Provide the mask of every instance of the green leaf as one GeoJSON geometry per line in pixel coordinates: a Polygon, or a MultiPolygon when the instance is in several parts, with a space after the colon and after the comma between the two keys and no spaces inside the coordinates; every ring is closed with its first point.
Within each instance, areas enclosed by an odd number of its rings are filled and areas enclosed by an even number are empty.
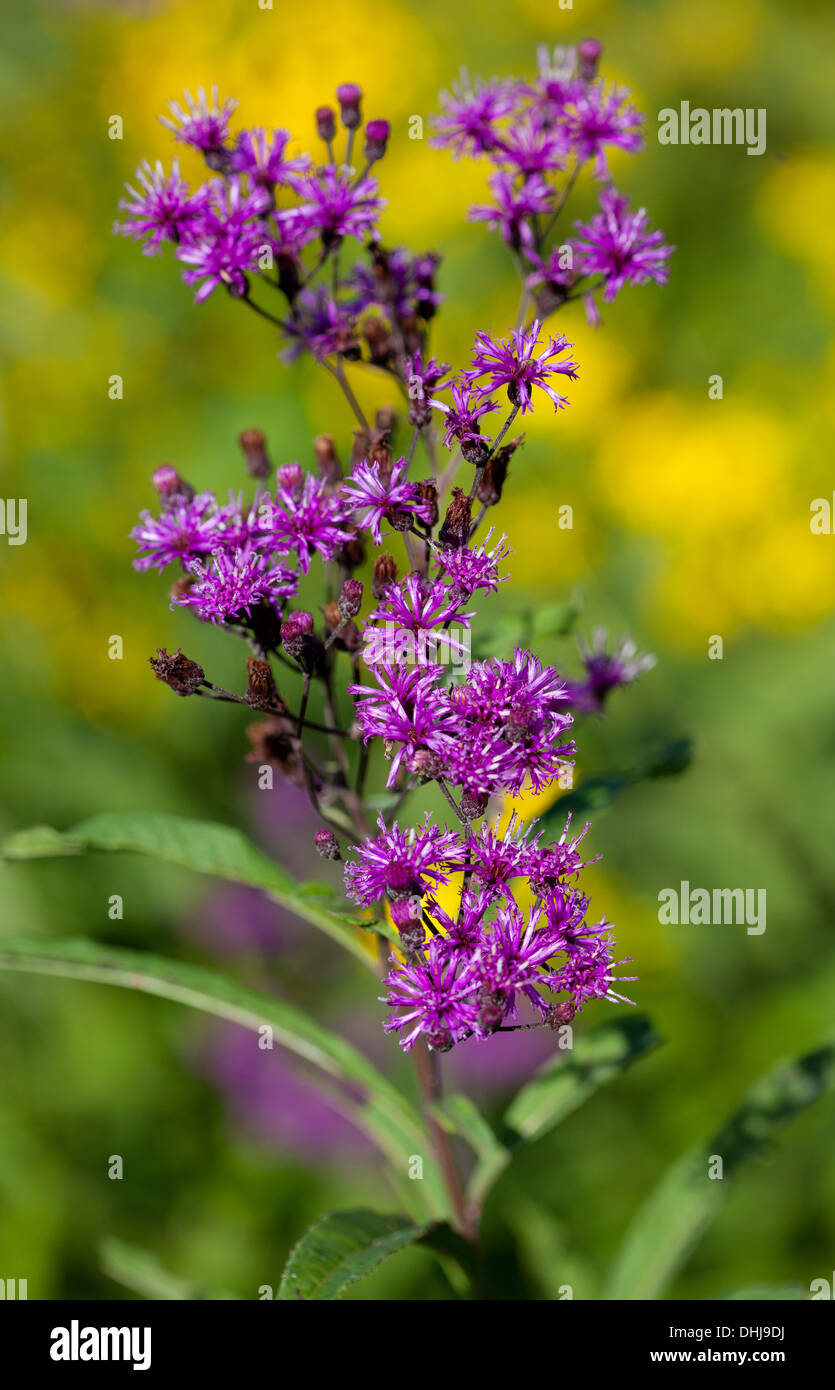
{"type": "Polygon", "coordinates": [[[474,634],[475,652],[476,657],[510,657],[516,648],[534,646],[548,638],[568,636],[583,608],[577,599],[568,602],[540,605],[533,609],[502,614],[492,621],[479,621],[478,632],[474,634]]]}
{"type": "Polygon", "coordinates": [[[393,930],[384,922],[365,923],[336,912],[322,901],[322,885],[297,883],[285,870],[253,844],[240,830],[225,825],[161,813],[114,813],[95,816],[62,833],[47,827],[38,827],[13,834],[3,845],[3,857],[14,859],[81,853],[85,850],[140,853],[264,891],[273,901],[319,928],[376,974],[375,962],[357,935],[358,928],[372,929],[394,940],[393,930]]]}
{"type": "MultiPolygon", "coordinates": [[[[293,1005],[243,985],[202,966],[122,949],[80,938],[51,940],[0,938],[0,968],[105,983],[157,995],[259,1031],[265,1025],[272,1027],[274,1040],[339,1082],[360,1085],[364,1094],[361,1100],[341,1103],[401,1171],[407,1171],[410,1157],[426,1147],[424,1126],[406,1099],[352,1044],[328,1030],[293,1005]]],[[[425,1190],[435,1214],[445,1211],[434,1165],[425,1165],[429,1181],[414,1186],[425,1190]]]]}
{"type": "Polygon", "coordinates": [[[580,1037],[571,1051],[558,1051],[554,1059],[517,1093],[503,1117],[509,1135],[505,1145],[477,1166],[471,1179],[470,1190],[474,1201],[482,1202],[490,1188],[523,1144],[537,1139],[552,1129],[601,1087],[613,1080],[637,1060],[658,1046],[661,1040],[648,1019],[635,1015],[611,1021],[580,1037]]]}
{"type": "Polygon", "coordinates": [[[226,1290],[210,1290],[172,1274],[165,1269],[154,1254],[131,1246],[115,1238],[105,1238],[100,1245],[100,1258],[103,1271],[111,1279],[143,1297],[156,1301],[204,1300],[219,1301],[237,1300],[238,1295],[226,1290]]]}
{"type": "Polygon", "coordinates": [[[302,1300],[321,1301],[338,1299],[347,1286],[364,1278],[387,1257],[416,1242],[430,1230],[429,1224],[419,1225],[402,1215],[383,1215],[364,1208],[324,1216],[308,1230],[291,1252],[283,1273],[277,1295],[278,1300],[302,1300]]]}
{"type": "Polygon", "coordinates": [[[604,1298],[616,1300],[654,1299],[660,1297],[686,1260],[727,1193],[728,1182],[747,1161],[766,1152],[773,1134],[835,1086],[835,1042],[795,1060],[784,1062],[758,1080],[746,1096],[741,1107],[705,1146],[688,1151],[667,1171],[634,1218],[609,1273],[604,1298]],[[722,1157],[722,1177],[709,1177],[709,1164],[715,1156],[722,1157]]]}
{"type": "Polygon", "coordinates": [[[653,754],[624,771],[594,775],[582,780],[574,790],[554,803],[541,819],[540,826],[547,830],[562,828],[569,812],[576,817],[593,816],[607,809],[627,789],[645,780],[678,775],[688,767],[692,758],[692,741],[685,737],[669,743],[653,754]]]}
{"type": "Polygon", "coordinates": [[[469,1097],[459,1094],[453,1094],[431,1104],[432,1113],[442,1127],[449,1133],[455,1134],[469,1143],[474,1153],[484,1162],[490,1162],[504,1149],[490,1125],[476,1105],[469,1097]]]}

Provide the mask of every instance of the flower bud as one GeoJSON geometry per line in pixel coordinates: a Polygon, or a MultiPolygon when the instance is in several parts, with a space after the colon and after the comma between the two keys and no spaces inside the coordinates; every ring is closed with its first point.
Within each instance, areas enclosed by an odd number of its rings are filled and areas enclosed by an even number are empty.
{"type": "Polygon", "coordinates": [[[485,796],[480,796],[466,789],[462,792],[460,806],[462,814],[468,822],[479,819],[485,814],[489,798],[485,796]]]}
{"type": "Polygon", "coordinates": [[[313,631],[313,617],[311,613],[301,610],[289,614],[288,618],[281,624],[281,639],[285,650],[302,668],[306,672],[311,672],[318,664],[321,657],[321,644],[313,631]]]}
{"type": "Polygon", "coordinates": [[[398,572],[396,563],[393,557],[385,552],[375,558],[372,585],[372,595],[378,601],[384,598],[386,589],[397,582],[398,572]]]}
{"type": "Polygon", "coordinates": [[[338,839],[331,829],[324,828],[317,831],[314,836],[314,844],[317,852],[323,859],[341,861],[341,853],[338,839]]]}
{"type": "Polygon", "coordinates": [[[161,500],[168,505],[172,505],[178,501],[190,502],[195,495],[193,487],[182,479],[176,470],[169,464],[163,464],[153,472],[151,481],[161,500]]]}
{"type": "Polygon", "coordinates": [[[375,418],[375,425],[376,431],[380,434],[388,434],[391,439],[396,430],[398,420],[397,413],[393,406],[389,405],[384,405],[377,410],[375,418]]]}
{"type": "Polygon", "coordinates": [[[317,132],[320,138],[326,142],[332,141],[336,134],[336,123],[334,110],[327,106],[320,106],[315,113],[315,117],[317,132]]]}
{"type": "Polygon", "coordinates": [[[385,155],[390,132],[390,126],[388,121],[378,119],[370,121],[365,126],[365,140],[364,155],[369,164],[381,159],[385,155]]]}
{"type": "Polygon", "coordinates": [[[525,438],[524,433],[496,450],[484,468],[476,496],[481,505],[491,506],[497,504],[501,498],[510,460],[517,449],[523,445],[525,438]]]}
{"type": "Polygon", "coordinates": [[[271,471],[271,464],[266,451],[266,438],[260,430],[252,428],[244,430],[238,437],[238,442],[245,455],[246,465],[250,475],[257,478],[266,478],[271,471]]]}
{"type": "Polygon", "coordinates": [[[428,519],[426,523],[430,529],[434,528],[439,518],[438,495],[435,479],[427,479],[416,482],[416,486],[421,498],[429,507],[428,519]]]}
{"type": "Polygon", "coordinates": [[[357,530],[350,533],[350,539],[345,542],[338,555],[338,561],[341,567],[348,570],[357,569],[365,562],[365,545],[363,536],[357,530]]]}
{"type": "Polygon", "coordinates": [[[337,646],[348,651],[356,651],[361,644],[361,636],[359,630],[353,621],[343,619],[338,602],[331,602],[324,607],[324,620],[329,633],[338,633],[334,640],[337,646]]]}
{"type": "Polygon", "coordinates": [[[350,463],[352,468],[358,463],[363,462],[367,457],[371,441],[370,431],[363,426],[353,431],[353,439],[350,463]]]}
{"type": "Polygon", "coordinates": [[[576,1007],[573,1001],[567,1000],[549,1007],[546,1017],[547,1026],[554,1030],[562,1025],[570,1023],[576,1013],[576,1007]]]}
{"type": "Polygon", "coordinates": [[[205,674],[202,667],[182,654],[180,649],[169,655],[165,649],[157,649],[157,656],[148,659],[157,678],[164,682],[179,696],[193,695],[205,681],[205,674]]]}
{"type": "Polygon", "coordinates": [[[348,579],[343,583],[338,600],[338,609],[340,616],[344,619],[354,618],[359,612],[362,604],[363,586],[361,581],[354,579],[348,579]]]}
{"type": "Polygon", "coordinates": [[[340,114],[343,125],[349,130],[356,130],[361,124],[361,105],[362,91],[360,87],[352,83],[343,83],[336,90],[336,96],[340,106],[340,114]]]}
{"type": "Polygon", "coordinates": [[[322,434],[314,438],[313,445],[319,476],[329,483],[336,483],[342,478],[342,471],[336,451],[334,438],[330,435],[322,434]]]}
{"type": "Polygon", "coordinates": [[[457,549],[466,545],[470,533],[471,517],[471,506],[468,496],[459,488],[455,486],[452,490],[452,499],[448,507],[444,521],[438,536],[439,543],[446,549],[457,549]]]}
{"type": "Polygon", "coordinates": [[[401,942],[407,953],[412,954],[422,949],[426,935],[422,917],[422,899],[417,895],[400,899],[390,904],[391,916],[400,936],[401,942]]]}
{"type": "Polygon", "coordinates": [[[391,361],[394,351],[393,339],[387,325],[379,318],[372,316],[366,316],[361,323],[361,331],[368,347],[371,362],[379,366],[385,366],[391,361]]]}
{"type": "Polygon", "coordinates": [[[600,58],[604,47],[601,42],[595,39],[585,39],[578,45],[578,70],[580,78],[587,83],[593,80],[596,75],[600,58]]]}
{"type": "Polygon", "coordinates": [[[247,660],[248,684],[245,699],[252,708],[262,710],[274,710],[282,704],[274,679],[270,663],[250,656],[247,660]]]}
{"type": "Polygon", "coordinates": [[[438,753],[428,749],[416,749],[408,758],[408,766],[410,771],[424,780],[433,780],[441,776],[445,770],[444,759],[438,753]]]}
{"type": "Polygon", "coordinates": [[[298,462],[291,462],[280,466],[277,470],[277,483],[279,487],[295,498],[299,497],[302,491],[304,478],[303,470],[298,462]]]}

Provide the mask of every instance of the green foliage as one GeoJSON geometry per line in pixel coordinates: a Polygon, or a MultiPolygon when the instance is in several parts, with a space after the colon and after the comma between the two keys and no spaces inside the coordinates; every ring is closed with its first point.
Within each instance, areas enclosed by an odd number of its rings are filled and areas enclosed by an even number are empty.
{"type": "Polygon", "coordinates": [[[319,882],[297,883],[289,873],[255,846],[240,830],[229,826],[159,813],[98,814],[63,833],[44,826],[17,832],[6,840],[1,851],[7,860],[82,854],[86,850],[144,854],[263,891],[274,901],[321,930],[373,971],[374,961],[356,934],[359,927],[390,935],[392,930],[384,923],[368,924],[334,911],[320,900],[334,897],[331,886],[319,882]]]}
{"type": "Polygon", "coordinates": [[[782,1063],[755,1082],[740,1107],[706,1145],[684,1154],[666,1173],[634,1218],[611,1270],[604,1296],[611,1299],[647,1299],[660,1297],[680,1269],[725,1198],[728,1182],[746,1162],[765,1153],[774,1133],[835,1087],[835,1042],[792,1061],[782,1063]],[[718,1156],[722,1162],[722,1177],[710,1177],[709,1168],[718,1156]]]}
{"type": "Polygon", "coordinates": [[[430,1230],[429,1225],[417,1225],[404,1216],[380,1214],[374,1211],[358,1209],[324,1216],[307,1231],[291,1253],[283,1272],[277,1296],[278,1300],[301,1300],[316,1301],[337,1299],[348,1285],[365,1277],[384,1259],[418,1240],[430,1230]]]}

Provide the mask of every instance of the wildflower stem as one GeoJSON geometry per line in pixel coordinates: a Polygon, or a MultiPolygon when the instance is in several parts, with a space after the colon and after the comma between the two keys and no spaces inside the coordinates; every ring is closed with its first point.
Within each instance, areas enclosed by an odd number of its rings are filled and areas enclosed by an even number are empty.
{"type": "Polygon", "coordinates": [[[583,165],[582,161],[578,162],[575,166],[549,219],[545,225],[540,239],[537,243],[537,249],[541,250],[547,241],[557,221],[562,210],[570,196],[583,165]]]}
{"type": "Polygon", "coordinates": [[[459,821],[466,827],[468,823],[460,808],[456,802],[443,778],[438,776],[437,782],[446,799],[454,811],[459,821]]]}
{"type": "Polygon", "coordinates": [[[290,331],[288,324],[283,320],[270,313],[257,304],[247,294],[241,297],[241,301],[247,305],[260,316],[286,332],[290,331]]]}
{"type": "Polygon", "coordinates": [[[360,426],[367,431],[371,431],[368,422],[347,381],[340,360],[338,367],[334,368],[328,361],[322,358],[322,364],[338,382],[360,426]]]}
{"type": "Polygon", "coordinates": [[[478,1235],[478,1217],[467,1202],[465,1190],[450,1137],[435,1118],[431,1108],[442,1098],[442,1086],[438,1054],[430,1049],[422,1038],[414,1048],[413,1057],[424,1106],[424,1112],[428,1133],[449,1195],[456,1226],[463,1237],[475,1245],[478,1235]]]}

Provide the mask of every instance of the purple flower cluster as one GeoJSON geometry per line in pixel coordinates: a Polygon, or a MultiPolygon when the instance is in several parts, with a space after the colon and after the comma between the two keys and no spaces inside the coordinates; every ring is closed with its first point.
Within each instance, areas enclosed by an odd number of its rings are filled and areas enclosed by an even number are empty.
{"type": "Polygon", "coordinates": [[[466,73],[451,91],[441,93],[441,114],[435,117],[432,144],[459,157],[485,158],[495,170],[487,179],[492,201],[470,207],[469,218],[499,232],[522,266],[530,265],[525,282],[541,319],[570,299],[583,297],[590,322],[598,324],[597,291],[609,303],[625,284],[665,283],[668,271],[666,263],[674,248],[664,245],[663,233],[648,231],[646,210],[629,214],[628,203],[611,187],[608,154],[614,149],[631,155],[643,149],[643,119],[625,88],[607,83],[597,73],[603,47],[595,40],[586,40],[575,48],[540,49],[537,75],[531,82],[514,79],[471,80],[466,73]],[[588,167],[601,184],[600,213],[588,224],[577,224],[581,237],[554,245],[550,238],[581,169],[588,167]]]}
{"type": "Polygon", "coordinates": [[[202,620],[225,624],[241,623],[252,618],[253,609],[265,603],[280,616],[284,601],[296,594],[302,573],[307,574],[314,552],[326,560],[333,560],[353,534],[345,528],[346,510],[324,481],[303,473],[297,464],[279,468],[276,492],[261,491],[249,508],[239,499],[221,506],[212,492],[194,495],[172,470],[163,470],[155,477],[163,510],[156,516],[146,509],[132,535],[141,552],[133,563],[138,570],[161,569],[178,562],[185,574],[172,593],[172,605],[190,607],[202,620]],[[288,469],[299,481],[291,491],[286,484],[288,469]]]}
{"type": "Polygon", "coordinates": [[[408,1052],[421,1037],[435,1050],[446,1051],[470,1037],[485,1039],[499,1030],[517,1027],[523,1003],[534,1019],[553,1028],[566,1024],[592,999],[629,1002],[617,989],[615,942],[605,918],[594,925],[587,924],[588,898],[577,890],[573,881],[586,865],[577,849],[583,834],[569,839],[570,816],[560,840],[545,843],[535,826],[517,827],[512,820],[504,836],[486,824],[476,836],[468,824],[458,836],[428,823],[404,832],[380,822],[380,834],[360,847],[345,873],[348,894],[365,907],[384,898],[399,933],[402,949],[386,979],[387,1031],[396,1032],[408,1052]],[[457,914],[451,917],[438,903],[434,894],[454,873],[463,875],[457,914]]]}
{"type": "Polygon", "coordinates": [[[363,122],[361,89],[347,82],[314,114],[319,156],[297,149],[285,127],[230,130],[237,104],[200,89],[163,120],[177,140],[202,154],[211,176],[194,193],[177,167],[142,164],[116,229],[154,254],[168,241],[199,302],[221,288],[281,331],[284,361],[308,352],[344,396],[355,425],[345,451],[329,433],[314,439],[315,471],[291,461],[273,469],[262,432],[246,429],[239,439],[253,485],[250,495],[197,492],[167,463],[155,471],[158,512],[143,511],[133,533],[139,571],[178,566],[170,603],[247,640],[246,693],[224,691],[184,652],[159,650],[151,666],[176,694],[237,702],[265,716],[248,729],[254,762],[271,766],[306,794],[321,823],[314,844],[324,860],[339,861],[345,834],[356,846],[344,872],[347,895],[363,910],[383,904],[401,945],[386,979],[387,1023],[408,1051],[420,1038],[437,1051],[505,1029],[564,1025],[591,999],[618,999],[614,941],[605,918],[589,925],[588,900],[576,880],[592,861],[568,822],[556,841],[536,824],[500,827],[507,803],[524,792],[552,793],[574,767],[573,715],[601,712],[611,690],[632,681],[653,662],[627,641],[609,653],[601,631],[583,652],[584,679],[571,683],[522,644],[512,654],[471,660],[471,630],[480,596],[498,593],[511,547],[484,519],[502,497],[511,460],[524,443],[509,427],[548,401],[556,414],[569,404],[565,386],[579,377],[570,341],[543,331],[543,318],[575,297],[613,299],[625,284],[664,283],[670,248],[606,181],[599,209],[570,245],[548,245],[550,233],[583,164],[607,180],[606,152],[640,148],[640,119],[624,93],[597,79],[600,45],[590,40],[573,50],[541,51],[534,81],[460,79],[435,124],[435,144],[489,162],[492,203],[472,209],[471,218],[498,230],[518,261],[524,294],[516,322],[503,336],[477,331],[468,365],[456,371],[430,353],[429,337],[438,307],[438,255],[384,246],[377,230],[383,204],[375,174],[392,134],[385,120],[363,122]],[[348,378],[346,364],[375,367],[374,380],[393,383],[404,400],[403,415],[384,402],[368,417],[348,378]],[[404,823],[398,808],[423,787],[454,815],[453,828],[438,822],[404,823]],[[378,552],[369,581],[360,580],[369,545],[399,547],[407,567],[378,552]],[[365,792],[366,773],[386,768],[386,793],[372,800],[365,792]],[[302,609],[300,593],[321,561],[325,580],[302,609]],[[454,482],[461,459],[472,465],[466,488],[454,482]],[[456,911],[447,910],[455,876],[461,879],[456,911]],[[453,456],[440,467],[439,440],[453,456]]]}

